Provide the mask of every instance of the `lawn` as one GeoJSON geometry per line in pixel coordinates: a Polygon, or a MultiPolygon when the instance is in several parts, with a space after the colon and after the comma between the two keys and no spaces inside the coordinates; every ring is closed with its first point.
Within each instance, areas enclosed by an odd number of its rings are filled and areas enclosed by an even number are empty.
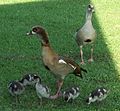
{"type": "Polygon", "coordinates": [[[57,110],[68,111],[72,110],[77,111],[79,110],[84,111],[120,111],[120,46],[120,38],[119,40],[120,32],[120,4],[119,0],[91,0],[93,1],[85,0],[0,0],[0,75],[0,111],[35,111],[46,110],[55,111],[57,110]],[[20,79],[24,74],[31,72],[37,72],[41,77],[43,82],[51,87],[52,95],[55,91],[55,80],[51,73],[45,69],[42,63],[41,58],[41,45],[38,39],[34,37],[29,39],[25,34],[30,30],[32,26],[36,25],[40,25],[46,28],[48,32],[50,41],[53,48],[57,52],[61,55],[67,56],[74,59],[80,65],[79,48],[74,39],[74,34],[77,28],[81,27],[85,21],[85,7],[91,2],[94,4],[96,13],[93,16],[93,24],[97,32],[97,38],[95,48],[94,56],[95,60],[93,64],[88,64],[87,61],[90,49],[88,45],[84,49],[86,65],[80,66],[85,68],[88,72],[83,79],[78,78],[72,75],[66,77],[62,90],[66,89],[70,86],[77,85],[80,87],[81,93],[79,97],[72,103],[65,103],[61,97],[57,100],[43,100],[43,105],[41,106],[38,105],[38,98],[36,94],[35,89],[31,87],[26,88],[26,90],[20,97],[21,103],[14,106],[15,98],[9,95],[7,88],[7,84],[12,80],[20,79]],[[86,96],[94,89],[101,86],[103,86],[110,90],[108,97],[104,101],[99,104],[95,103],[90,105],[85,104],[85,100],[86,96]]]}

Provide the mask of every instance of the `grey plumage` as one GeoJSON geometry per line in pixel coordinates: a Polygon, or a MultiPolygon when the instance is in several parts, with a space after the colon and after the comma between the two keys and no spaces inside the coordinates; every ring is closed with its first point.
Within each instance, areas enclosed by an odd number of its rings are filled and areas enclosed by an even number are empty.
{"type": "Polygon", "coordinates": [[[76,41],[79,46],[87,44],[94,42],[94,41],[96,37],[96,32],[94,28],[93,27],[91,19],[92,19],[92,14],[94,11],[93,12],[94,7],[92,5],[88,5],[86,13],[86,21],[82,28],[79,29],[76,34],[76,41]]]}
{"type": "MultiPolygon", "coordinates": [[[[94,11],[94,7],[92,5],[88,5],[86,12],[86,19],[85,23],[82,28],[78,29],[75,35],[77,37],[75,39],[77,43],[80,48],[81,63],[84,63],[83,57],[82,46],[87,44],[91,44],[95,41],[96,37],[96,32],[94,28],[93,27],[91,19],[92,19],[92,14],[94,11]]],[[[93,61],[92,55],[93,51],[92,49],[91,51],[91,61],[93,61]]]]}
{"type": "Polygon", "coordinates": [[[67,102],[71,101],[75,99],[79,96],[80,92],[80,91],[79,87],[72,87],[63,92],[63,97],[66,102],[67,102]]]}
{"type": "Polygon", "coordinates": [[[43,97],[45,98],[49,98],[50,96],[50,88],[49,90],[48,86],[42,84],[38,81],[35,86],[37,94],[40,99],[43,97]]]}
{"type": "Polygon", "coordinates": [[[100,88],[98,88],[90,93],[89,96],[86,100],[87,104],[89,104],[96,101],[101,101],[105,99],[106,98],[109,91],[109,90],[106,89],[102,87],[100,88]]]}

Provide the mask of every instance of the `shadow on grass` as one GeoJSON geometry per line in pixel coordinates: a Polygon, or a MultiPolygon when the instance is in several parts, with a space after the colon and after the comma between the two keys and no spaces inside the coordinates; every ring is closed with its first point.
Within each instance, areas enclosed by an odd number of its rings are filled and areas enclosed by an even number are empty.
{"type": "MultiPolygon", "coordinates": [[[[17,79],[21,77],[24,71],[28,72],[32,71],[33,72],[39,71],[44,80],[48,84],[51,82],[50,88],[51,86],[53,91],[55,85],[52,77],[48,73],[42,64],[41,60],[38,59],[41,57],[41,53],[39,49],[41,48],[39,41],[35,38],[29,39],[25,36],[25,33],[30,30],[31,27],[35,25],[39,25],[43,26],[47,29],[49,36],[50,41],[53,47],[58,53],[62,55],[66,55],[70,57],[73,57],[75,61],[79,62],[80,58],[79,57],[79,48],[76,43],[73,36],[77,28],[83,25],[85,21],[85,7],[89,4],[90,0],[61,0],[59,1],[51,1],[31,2],[22,4],[2,5],[0,7],[1,30],[0,31],[1,38],[0,39],[0,60],[1,58],[0,69],[1,76],[0,78],[2,86],[1,85],[2,92],[0,93],[4,96],[0,98],[0,104],[1,104],[0,108],[7,108],[4,110],[11,109],[11,104],[10,106],[11,101],[9,97],[7,92],[6,85],[10,80],[17,79]]],[[[84,98],[93,88],[100,86],[105,86],[113,92],[112,94],[116,94],[114,90],[117,84],[119,83],[118,78],[118,73],[116,69],[115,70],[115,65],[111,57],[111,55],[104,39],[104,35],[100,26],[99,21],[94,14],[93,20],[93,24],[97,31],[97,38],[95,50],[94,55],[96,61],[92,64],[87,64],[85,66],[88,70],[87,78],[84,78],[84,80],[80,80],[72,75],[66,78],[65,83],[63,89],[69,85],[80,85],[82,90],[80,95],[84,98]]],[[[84,109],[88,110],[92,109],[94,110],[100,108],[96,106],[90,107],[86,106],[80,97],[74,104],[66,104],[60,105],[63,100],[50,101],[50,103],[43,108],[56,110],[59,106],[59,104],[62,108],[75,109],[84,109]],[[79,103],[81,105],[79,108],[79,103]]],[[[28,100],[31,104],[31,100],[37,99],[37,97],[32,97],[30,92],[30,97],[25,95],[21,97],[21,101],[24,101],[24,107],[19,107],[18,110],[22,108],[25,109],[29,109],[27,105],[28,100]]],[[[117,99],[117,96],[109,98],[107,105],[103,105],[103,109],[106,109],[115,103],[113,102],[108,103],[111,100],[117,99]]],[[[88,57],[89,51],[89,47],[86,46],[84,50],[85,54],[85,59],[89,58],[88,57]]],[[[31,109],[41,108],[39,108],[34,100],[31,109]]],[[[117,108],[118,104],[113,107],[117,108]]]]}

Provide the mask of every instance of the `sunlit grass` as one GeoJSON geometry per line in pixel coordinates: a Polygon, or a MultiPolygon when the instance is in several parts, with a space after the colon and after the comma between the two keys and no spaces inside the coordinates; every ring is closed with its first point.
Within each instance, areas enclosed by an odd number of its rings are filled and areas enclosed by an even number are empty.
{"type": "Polygon", "coordinates": [[[0,0],[0,5],[11,4],[24,3],[31,2],[44,1],[49,1],[47,0],[0,0]]]}
{"type": "Polygon", "coordinates": [[[120,47],[119,49],[120,45],[120,2],[117,0],[113,0],[111,1],[107,0],[103,0],[99,1],[99,4],[97,0],[92,0],[93,4],[95,4],[96,12],[96,16],[99,21],[99,23],[102,29],[103,34],[104,34],[103,38],[104,38],[106,43],[109,50],[114,63],[115,63],[115,66],[119,73],[120,76],[120,47]]]}

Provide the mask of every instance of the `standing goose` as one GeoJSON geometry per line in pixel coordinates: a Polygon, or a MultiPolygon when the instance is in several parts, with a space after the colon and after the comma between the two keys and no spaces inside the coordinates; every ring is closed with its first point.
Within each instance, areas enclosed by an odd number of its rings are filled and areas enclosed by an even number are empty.
{"type": "Polygon", "coordinates": [[[94,11],[94,7],[92,5],[88,5],[86,12],[86,21],[82,28],[79,29],[76,33],[76,41],[78,45],[79,47],[80,45],[80,50],[81,64],[84,64],[83,53],[82,49],[83,45],[90,44],[91,44],[92,48],[91,46],[91,56],[89,60],[87,61],[92,62],[93,60],[93,43],[95,40],[96,36],[96,32],[94,28],[93,27],[91,19],[92,19],[92,14],[94,11]]]}
{"type": "Polygon", "coordinates": [[[42,51],[42,59],[45,67],[52,72],[55,76],[57,80],[57,91],[55,95],[54,96],[50,96],[51,99],[57,99],[55,98],[59,97],[60,93],[60,90],[63,84],[63,81],[66,76],[71,73],[82,78],[81,70],[87,72],[87,71],[81,68],[80,67],[77,63],[70,59],[62,56],[60,56],[55,52],[54,51],[50,45],[49,38],[48,40],[48,35],[44,28],[37,26],[35,27],[33,27],[31,31],[28,33],[27,34],[27,35],[31,35],[36,34],[38,35],[39,39],[41,39],[42,51]]]}

